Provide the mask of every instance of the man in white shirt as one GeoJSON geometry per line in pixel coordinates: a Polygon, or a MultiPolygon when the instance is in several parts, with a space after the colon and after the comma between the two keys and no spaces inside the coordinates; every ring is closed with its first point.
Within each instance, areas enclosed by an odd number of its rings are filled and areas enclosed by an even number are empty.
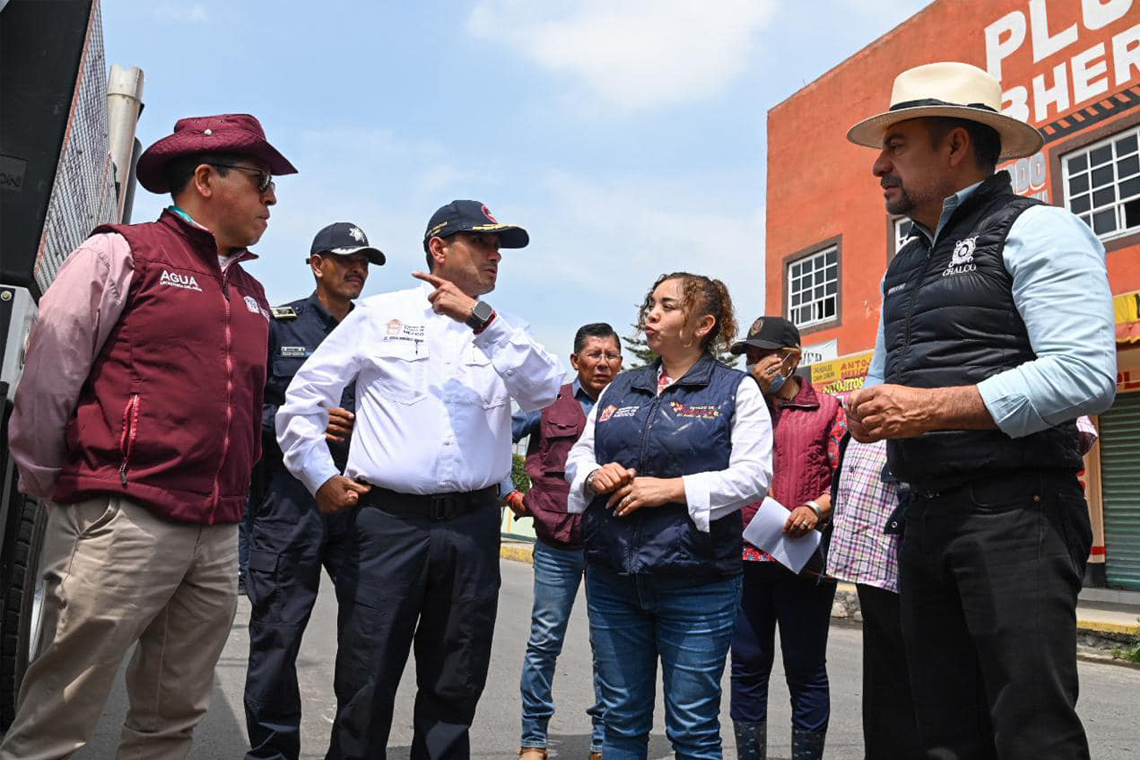
{"type": "Polygon", "coordinates": [[[565,373],[558,360],[533,341],[523,320],[494,310],[478,297],[494,290],[502,248],[525,248],[530,238],[523,228],[498,223],[482,203],[459,199],[439,209],[430,219],[424,241],[430,273],[414,273],[421,286],[367,298],[331,333],[296,374],[277,417],[278,438],[287,468],[309,488],[323,511],[353,510],[347,515],[350,564],[338,580],[339,620],[335,689],[338,705],[327,759],[384,758],[397,687],[413,640],[416,648],[417,685],[411,758],[468,758],[468,731],[487,675],[499,585],[499,534],[498,485],[511,468],[511,397],[527,412],[555,401],[565,373]],[[324,442],[329,409],[338,406],[342,388],[356,380],[357,406],[353,438],[345,472],[339,473],[324,442]]]}

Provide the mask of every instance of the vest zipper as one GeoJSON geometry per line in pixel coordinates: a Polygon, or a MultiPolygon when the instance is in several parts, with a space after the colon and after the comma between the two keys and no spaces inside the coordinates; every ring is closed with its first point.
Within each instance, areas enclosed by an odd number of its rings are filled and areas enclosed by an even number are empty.
{"type": "Polygon", "coordinates": [[[119,478],[122,486],[127,487],[127,476],[129,461],[133,445],[137,437],[137,431],[139,411],[139,393],[132,393],[123,412],[122,433],[120,439],[120,449],[123,457],[119,471],[119,478]]]}
{"type": "MultiPolygon", "coordinates": [[[[915,306],[917,302],[917,295],[919,290],[922,286],[929,263],[929,261],[934,249],[933,242],[928,245],[926,262],[921,266],[916,268],[918,273],[912,277],[913,287],[909,288],[910,292],[905,321],[905,329],[903,351],[909,352],[911,337],[912,323],[912,318],[915,306]]],[[[900,357],[900,364],[903,358],[900,357]]],[[[888,379],[884,377],[885,382],[888,379]]]]}
{"type": "MultiPolygon", "coordinates": [[[[643,475],[644,465],[649,436],[657,412],[660,407],[662,396],[667,388],[655,396],[650,406],[650,410],[642,436],[637,466],[637,475],[643,475]]],[[[633,565],[636,547],[640,546],[640,520],[634,526],[634,535],[629,547],[627,565],[631,573],[635,571],[633,565]]]]}
{"type": "MultiPolygon", "coordinates": [[[[226,376],[225,415],[225,429],[223,437],[220,461],[216,471],[212,489],[211,502],[212,509],[216,511],[220,495],[220,478],[226,459],[230,442],[230,430],[232,415],[233,366],[232,351],[232,335],[230,302],[228,292],[228,266],[222,273],[221,283],[224,300],[223,306],[224,312],[224,349],[226,376]]],[[[209,524],[213,523],[213,513],[209,524]]]]}

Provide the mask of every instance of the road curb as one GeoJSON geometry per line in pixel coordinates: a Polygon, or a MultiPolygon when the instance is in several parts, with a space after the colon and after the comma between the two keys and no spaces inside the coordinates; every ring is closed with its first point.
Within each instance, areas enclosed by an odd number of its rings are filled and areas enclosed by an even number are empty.
{"type": "Polygon", "coordinates": [[[500,557],[504,559],[531,564],[533,564],[533,544],[527,543],[505,542],[501,544],[500,557]]]}

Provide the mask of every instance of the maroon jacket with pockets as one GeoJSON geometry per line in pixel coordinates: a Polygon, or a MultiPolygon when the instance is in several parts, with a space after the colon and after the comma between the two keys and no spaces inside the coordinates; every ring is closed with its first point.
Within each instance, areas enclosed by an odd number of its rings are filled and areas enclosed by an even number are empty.
{"type": "Polygon", "coordinates": [[[536,535],[542,541],[557,548],[572,549],[581,547],[580,531],[582,515],[567,513],[569,485],[564,478],[566,460],[570,450],[583,431],[587,420],[575,395],[572,383],[561,387],[557,400],[542,411],[539,434],[530,438],[526,459],[526,470],[533,486],[524,497],[525,507],[533,517],[536,535]]]}
{"type": "Polygon", "coordinates": [[[253,465],[260,456],[261,411],[266,375],[269,311],[263,288],[238,262],[256,257],[245,250],[222,272],[213,235],[167,211],[153,224],[103,226],[94,231],[120,233],[130,245],[134,269],[124,312],[99,353],[66,430],[68,455],[53,498],[63,504],[103,494],[119,494],[169,519],[199,524],[236,523],[242,519],[253,465]]]}
{"type": "MultiPolygon", "coordinates": [[[[772,410],[774,432],[773,445],[773,482],[767,494],[790,510],[829,492],[833,471],[828,458],[829,436],[834,425],[839,406],[839,399],[827,394],[818,394],[808,380],[801,377],[802,388],[790,401],[774,403],[772,410]]],[[[744,507],[741,513],[746,526],[751,520],[761,504],[756,503],[744,507]]]]}

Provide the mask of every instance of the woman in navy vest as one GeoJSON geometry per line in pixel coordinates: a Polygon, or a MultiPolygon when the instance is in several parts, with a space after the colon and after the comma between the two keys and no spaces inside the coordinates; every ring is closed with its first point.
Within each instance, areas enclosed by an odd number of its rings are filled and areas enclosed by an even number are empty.
{"type": "Polygon", "coordinates": [[[660,356],[650,366],[621,373],[601,395],[567,461],[568,511],[584,513],[582,528],[591,634],[606,718],[603,755],[608,760],[647,757],[659,660],[662,668],[667,731],[677,758],[721,758],[720,687],[741,589],[741,507],[763,497],[771,480],[771,422],[759,386],[741,371],[731,369],[714,359],[714,351],[730,344],[736,328],[731,301],[723,283],[698,275],[675,273],[659,277],[640,308],[639,323],[649,347],[660,356]]]}

